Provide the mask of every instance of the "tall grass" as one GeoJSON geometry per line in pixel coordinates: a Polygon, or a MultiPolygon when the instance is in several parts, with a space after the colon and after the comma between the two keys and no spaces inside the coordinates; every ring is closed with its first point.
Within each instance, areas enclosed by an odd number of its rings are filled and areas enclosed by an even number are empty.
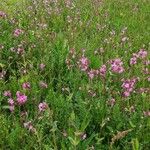
{"type": "Polygon", "coordinates": [[[150,97],[150,66],[149,9],[150,4],[148,0],[127,0],[121,1],[113,0],[78,0],[74,1],[68,0],[36,0],[32,1],[1,1],[0,12],[0,130],[0,148],[5,150],[10,149],[14,150],[29,149],[47,150],[51,149],[76,150],[90,150],[94,149],[99,150],[111,149],[116,150],[149,150],[150,146],[149,134],[150,124],[150,105],[149,101],[150,97]]]}

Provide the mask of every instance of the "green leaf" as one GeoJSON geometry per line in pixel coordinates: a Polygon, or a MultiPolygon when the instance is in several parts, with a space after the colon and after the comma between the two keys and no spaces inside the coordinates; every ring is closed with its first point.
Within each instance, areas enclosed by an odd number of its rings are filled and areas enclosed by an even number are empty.
{"type": "Polygon", "coordinates": [[[137,138],[133,139],[132,140],[132,144],[133,150],[139,150],[139,142],[137,138]]]}

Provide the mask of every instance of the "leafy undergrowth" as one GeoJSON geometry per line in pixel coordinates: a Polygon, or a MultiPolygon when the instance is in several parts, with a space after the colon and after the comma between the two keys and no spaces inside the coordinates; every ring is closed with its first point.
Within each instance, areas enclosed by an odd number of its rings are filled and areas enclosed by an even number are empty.
{"type": "Polygon", "coordinates": [[[20,2],[13,1],[2,1],[0,8],[0,130],[0,148],[5,150],[18,150],[22,149],[27,150],[33,149],[44,150],[56,149],[71,150],[128,150],[150,150],[150,53],[149,35],[150,31],[149,24],[150,14],[149,10],[150,4],[148,0],[122,0],[124,1],[110,0],[102,1],[96,0],[78,0],[74,1],[68,0],[35,0],[31,2],[24,1],[20,2]]]}

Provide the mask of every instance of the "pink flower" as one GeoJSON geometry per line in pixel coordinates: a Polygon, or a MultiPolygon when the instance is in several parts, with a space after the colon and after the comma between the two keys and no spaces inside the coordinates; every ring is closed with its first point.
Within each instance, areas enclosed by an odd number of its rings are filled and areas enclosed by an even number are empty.
{"type": "Polygon", "coordinates": [[[145,62],[144,60],[144,65],[148,66],[149,64],[150,66],[150,60],[146,60],[145,62]]]}
{"type": "Polygon", "coordinates": [[[24,48],[20,47],[18,47],[17,50],[17,54],[18,54],[22,55],[24,52],[24,48]]]}
{"type": "Polygon", "coordinates": [[[40,112],[41,112],[45,111],[48,107],[47,103],[45,102],[43,102],[39,104],[38,107],[40,112]]]}
{"type": "Polygon", "coordinates": [[[11,98],[9,98],[8,101],[9,107],[9,109],[12,113],[14,110],[14,100],[11,98]]]}
{"type": "Polygon", "coordinates": [[[41,71],[42,70],[45,68],[45,64],[41,63],[39,67],[40,67],[41,71]]]}
{"type": "Polygon", "coordinates": [[[8,91],[4,91],[4,96],[9,97],[11,97],[11,93],[8,89],[8,91]]]}
{"type": "Polygon", "coordinates": [[[89,66],[89,62],[88,58],[87,58],[83,56],[79,59],[79,66],[81,70],[82,71],[86,71],[87,70],[89,66]]]}
{"type": "Polygon", "coordinates": [[[8,101],[9,105],[14,105],[14,100],[11,98],[9,98],[8,101]]]}
{"type": "Polygon", "coordinates": [[[95,75],[95,71],[93,70],[91,70],[87,73],[90,79],[93,79],[95,75]]]}
{"type": "Polygon", "coordinates": [[[128,91],[124,91],[123,94],[124,97],[129,97],[130,96],[130,92],[128,91]]]}
{"type": "Polygon", "coordinates": [[[25,89],[30,89],[30,83],[28,82],[26,82],[22,84],[22,88],[25,89]]]}
{"type": "Polygon", "coordinates": [[[134,79],[129,79],[124,81],[122,85],[123,90],[124,88],[123,96],[127,97],[131,95],[129,94],[133,91],[134,87],[135,84],[138,79],[136,78],[132,78],[134,79]]]}
{"type": "Polygon", "coordinates": [[[150,117],[150,111],[143,111],[144,116],[146,117],[150,117]]]}
{"type": "Polygon", "coordinates": [[[121,60],[121,59],[118,58],[111,61],[111,68],[112,72],[117,73],[122,73],[124,70],[123,65],[122,67],[123,63],[121,60]]]}
{"type": "Polygon", "coordinates": [[[2,11],[0,11],[0,17],[5,18],[6,17],[6,13],[5,13],[2,11]]]}
{"type": "Polygon", "coordinates": [[[14,32],[14,36],[17,37],[24,32],[22,31],[24,30],[18,29],[16,29],[14,32]]]}
{"type": "Polygon", "coordinates": [[[39,84],[41,88],[48,88],[48,85],[44,82],[42,81],[41,80],[39,84]]]}
{"type": "Polygon", "coordinates": [[[143,49],[141,49],[138,53],[139,58],[143,58],[142,59],[146,57],[148,53],[146,53],[148,52],[143,49]]]}
{"type": "Polygon", "coordinates": [[[33,126],[31,121],[30,121],[28,122],[27,122],[23,124],[25,128],[26,128],[30,131],[33,132],[37,131],[36,130],[33,126]]]}
{"type": "Polygon", "coordinates": [[[17,101],[19,105],[21,105],[25,104],[27,100],[27,96],[24,94],[23,94],[19,91],[18,90],[16,94],[17,96],[17,101]]]}
{"type": "Polygon", "coordinates": [[[130,65],[136,64],[137,62],[137,57],[132,57],[130,60],[130,65]]]}
{"type": "Polygon", "coordinates": [[[100,75],[103,77],[107,76],[106,75],[106,71],[107,71],[106,65],[102,65],[100,69],[99,70],[100,75]]]}

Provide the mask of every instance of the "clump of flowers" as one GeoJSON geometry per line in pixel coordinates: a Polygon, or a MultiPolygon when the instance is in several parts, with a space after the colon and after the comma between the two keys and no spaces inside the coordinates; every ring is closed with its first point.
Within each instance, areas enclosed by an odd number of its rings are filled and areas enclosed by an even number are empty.
{"type": "Polygon", "coordinates": [[[106,65],[102,65],[100,69],[99,68],[99,72],[100,76],[105,77],[106,75],[107,68],[106,65]]]}
{"type": "Polygon", "coordinates": [[[130,60],[130,65],[133,65],[137,63],[137,55],[132,54],[134,55],[132,57],[130,60]]]}
{"type": "Polygon", "coordinates": [[[88,74],[88,75],[90,79],[93,79],[97,73],[96,70],[92,69],[86,73],[88,74]]]}
{"type": "Polygon", "coordinates": [[[9,108],[9,109],[12,113],[14,110],[14,105],[15,107],[14,102],[15,101],[11,98],[9,98],[8,100],[9,108]]]}
{"type": "Polygon", "coordinates": [[[111,71],[115,73],[122,73],[124,71],[123,64],[123,63],[120,58],[116,58],[118,59],[115,59],[110,62],[111,64],[111,71]]]}
{"type": "Polygon", "coordinates": [[[27,100],[27,96],[19,91],[18,90],[16,94],[17,98],[17,101],[19,105],[21,105],[25,104],[27,100]]]}
{"type": "Polygon", "coordinates": [[[79,63],[78,61],[79,65],[79,67],[81,70],[82,71],[86,71],[88,69],[89,65],[89,61],[87,57],[83,56],[79,59],[79,63]]]}
{"type": "Polygon", "coordinates": [[[23,124],[25,128],[32,132],[35,132],[36,130],[33,126],[32,122],[30,121],[28,122],[26,122],[23,124]]]}
{"type": "Polygon", "coordinates": [[[11,93],[8,89],[7,91],[4,91],[3,95],[6,97],[11,97],[12,94],[11,93]]]}
{"type": "Polygon", "coordinates": [[[2,11],[0,11],[0,17],[5,18],[6,18],[6,13],[2,11]]]}
{"type": "Polygon", "coordinates": [[[24,48],[19,45],[19,47],[18,47],[16,52],[18,52],[16,53],[22,55],[24,52],[24,48]]]}
{"type": "Polygon", "coordinates": [[[150,117],[150,111],[143,111],[144,116],[146,117],[150,117]]]}
{"type": "Polygon", "coordinates": [[[31,87],[29,82],[26,82],[22,84],[22,88],[25,89],[30,89],[31,87]]]}
{"type": "Polygon", "coordinates": [[[47,103],[45,102],[43,102],[39,104],[38,107],[40,112],[44,112],[48,107],[47,103]]]}
{"type": "Polygon", "coordinates": [[[140,51],[138,53],[139,58],[143,59],[144,58],[148,55],[146,54],[148,54],[146,50],[142,49],[140,49],[140,51]]]}
{"type": "Polygon", "coordinates": [[[16,37],[20,36],[19,35],[23,33],[23,30],[19,29],[15,29],[14,33],[12,34],[16,37]]]}
{"type": "Polygon", "coordinates": [[[73,68],[74,65],[73,60],[74,60],[76,56],[76,52],[74,48],[72,48],[69,50],[69,54],[67,58],[66,57],[66,61],[65,61],[68,68],[69,69],[73,68]]]}
{"type": "Polygon", "coordinates": [[[41,63],[39,66],[40,70],[44,70],[45,66],[45,64],[41,63]]]}
{"type": "MultiPolygon", "coordinates": [[[[143,59],[148,55],[148,52],[146,50],[142,49],[140,49],[140,51],[136,53],[133,53],[131,58],[130,61],[130,65],[132,65],[137,64],[137,60],[138,58],[143,59]]],[[[143,63],[147,64],[150,63],[148,62],[150,61],[147,61],[143,63]]]]}
{"type": "Polygon", "coordinates": [[[130,79],[124,80],[124,81],[122,85],[123,91],[124,89],[123,96],[127,97],[130,96],[130,95],[134,88],[135,84],[137,80],[137,78],[132,78],[134,79],[130,79]]]}

